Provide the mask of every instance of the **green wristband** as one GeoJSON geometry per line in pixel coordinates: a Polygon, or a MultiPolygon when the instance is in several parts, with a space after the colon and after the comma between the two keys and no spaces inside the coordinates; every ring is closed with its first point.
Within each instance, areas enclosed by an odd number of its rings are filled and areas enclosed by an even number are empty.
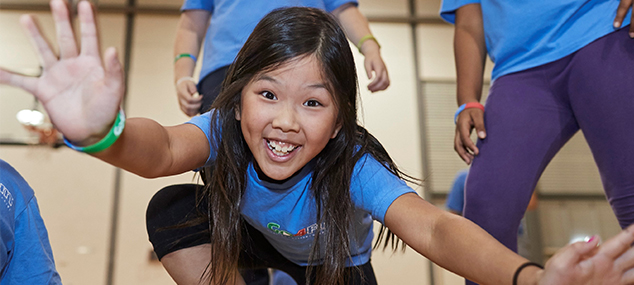
{"type": "Polygon", "coordinates": [[[193,55],[188,53],[184,53],[177,55],[174,60],[174,64],[177,61],[181,58],[186,57],[192,58],[194,62],[197,62],[197,60],[196,56],[193,55]]]}
{"type": "Polygon", "coordinates": [[[83,147],[73,145],[73,144],[64,137],[64,141],[66,145],[72,149],[82,152],[91,154],[92,153],[96,153],[104,150],[108,148],[114,144],[121,134],[124,128],[125,124],[125,114],[121,108],[113,125],[113,126],[105,137],[95,144],[83,147]]]}
{"type": "Polygon", "coordinates": [[[361,48],[364,42],[371,39],[372,40],[376,42],[380,49],[380,47],[381,47],[377,40],[373,35],[369,34],[360,39],[357,45],[357,47],[360,53],[362,53],[361,50],[361,48]]]}

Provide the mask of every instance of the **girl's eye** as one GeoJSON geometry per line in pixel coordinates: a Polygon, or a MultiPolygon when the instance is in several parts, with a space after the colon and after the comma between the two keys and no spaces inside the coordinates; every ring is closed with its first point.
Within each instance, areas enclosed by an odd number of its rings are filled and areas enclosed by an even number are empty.
{"type": "Polygon", "coordinates": [[[260,93],[262,96],[270,100],[274,100],[277,99],[275,95],[272,93],[268,91],[264,91],[260,93]]]}
{"type": "Polygon", "coordinates": [[[305,102],[304,105],[310,107],[314,107],[323,106],[319,101],[315,100],[309,100],[305,102]]]}

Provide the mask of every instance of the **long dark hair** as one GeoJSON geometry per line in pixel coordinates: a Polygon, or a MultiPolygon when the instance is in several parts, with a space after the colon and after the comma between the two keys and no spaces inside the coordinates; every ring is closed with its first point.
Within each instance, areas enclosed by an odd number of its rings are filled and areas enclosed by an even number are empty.
{"type": "MultiPolygon", "coordinates": [[[[321,66],[321,72],[338,110],[337,123],[342,126],[336,137],[330,140],[323,150],[316,157],[310,188],[316,202],[318,225],[324,225],[325,231],[318,229],[310,256],[311,265],[307,274],[307,283],[312,279],[318,284],[342,284],[346,261],[350,256],[350,232],[354,224],[352,218],[353,206],[350,195],[350,182],[355,164],[365,154],[370,154],[398,177],[406,177],[400,172],[380,143],[362,127],[357,124],[357,92],[358,87],[355,65],[346,36],[331,15],[317,9],[296,7],[275,10],[262,19],[256,27],[237,56],[226,77],[220,94],[212,106],[215,110],[212,117],[212,134],[218,139],[213,147],[217,154],[215,161],[207,173],[204,193],[209,209],[209,229],[211,233],[211,262],[206,271],[210,281],[223,285],[232,279],[232,270],[237,268],[240,251],[242,220],[239,207],[246,188],[247,167],[254,159],[243,137],[240,124],[234,117],[241,105],[241,91],[256,75],[276,68],[295,59],[314,55],[321,66]]],[[[396,250],[398,239],[383,226],[375,247],[384,239],[384,247],[390,242],[396,250]]]]}

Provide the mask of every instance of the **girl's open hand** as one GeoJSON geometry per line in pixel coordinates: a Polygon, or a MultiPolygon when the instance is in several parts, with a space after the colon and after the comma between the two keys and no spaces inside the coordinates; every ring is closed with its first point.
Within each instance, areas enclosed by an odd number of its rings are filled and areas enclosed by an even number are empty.
{"type": "Polygon", "coordinates": [[[65,135],[67,139],[81,145],[86,145],[96,142],[107,133],[114,121],[124,93],[123,72],[114,48],[110,48],[105,52],[103,64],[100,55],[100,49],[92,6],[88,1],[79,1],[78,10],[81,32],[81,46],[79,51],[71,24],[67,4],[62,0],[51,0],[50,5],[55,22],[60,53],[59,56],[54,53],[47,41],[42,35],[33,16],[23,15],[20,20],[36,49],[43,69],[41,76],[37,77],[23,76],[0,68],[0,83],[21,88],[32,94],[42,103],[55,127],[65,135]]]}
{"type": "Polygon", "coordinates": [[[567,246],[558,251],[546,264],[545,270],[542,278],[539,284],[553,284],[562,285],[569,284],[579,285],[590,284],[597,285],[602,284],[607,285],[634,284],[634,248],[630,247],[634,240],[634,226],[631,226],[598,247],[599,238],[585,242],[578,242],[567,246]]]}

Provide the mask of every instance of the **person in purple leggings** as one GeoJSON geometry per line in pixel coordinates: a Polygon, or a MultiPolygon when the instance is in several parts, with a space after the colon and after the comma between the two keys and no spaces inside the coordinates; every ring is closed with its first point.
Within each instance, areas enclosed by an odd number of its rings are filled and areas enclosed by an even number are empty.
{"type": "Polygon", "coordinates": [[[582,130],[591,149],[600,172],[606,194],[622,228],[634,222],[634,129],[631,124],[634,120],[634,48],[634,28],[630,27],[632,0],[588,1],[576,0],[556,1],[464,0],[443,0],[441,16],[447,21],[455,24],[455,51],[458,85],[457,96],[459,108],[456,114],[455,150],[467,164],[472,164],[466,184],[466,200],[464,215],[486,230],[510,249],[517,251],[517,229],[537,182],[545,168],[556,153],[577,131],[582,130]],[[493,81],[485,109],[479,102],[481,93],[484,62],[487,54],[495,64],[492,75],[493,81]],[[469,137],[474,127],[479,138],[476,146],[469,137]]]}

